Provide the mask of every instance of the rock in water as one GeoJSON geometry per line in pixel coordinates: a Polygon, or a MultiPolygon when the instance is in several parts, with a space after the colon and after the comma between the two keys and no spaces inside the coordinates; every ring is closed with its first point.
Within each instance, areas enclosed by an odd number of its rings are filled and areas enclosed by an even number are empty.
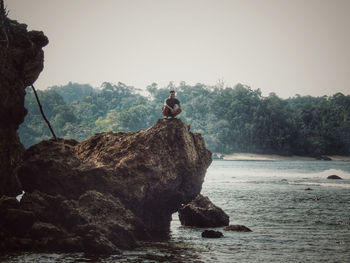
{"type": "Polygon", "coordinates": [[[17,177],[17,170],[21,163],[24,150],[23,146],[20,142],[17,132],[18,127],[24,120],[27,111],[24,107],[25,88],[34,83],[43,68],[44,53],[42,47],[48,44],[48,39],[42,32],[34,31],[27,32],[27,26],[1,16],[0,27],[0,105],[0,195],[15,196],[21,194],[21,187],[17,177]]]}
{"type": "Polygon", "coordinates": [[[331,175],[326,178],[328,179],[342,179],[342,178],[336,175],[331,175]]]}
{"type": "MultiPolygon", "coordinates": [[[[84,250],[109,253],[118,249],[131,248],[135,246],[138,240],[168,235],[170,229],[171,215],[179,209],[182,204],[190,202],[200,193],[206,170],[211,162],[211,153],[205,147],[204,141],[200,134],[190,132],[188,126],[178,119],[167,120],[161,119],[149,129],[136,132],[120,133],[109,132],[97,134],[80,143],[73,140],[44,141],[31,147],[25,152],[23,165],[19,170],[19,177],[26,193],[20,204],[25,211],[33,212],[37,221],[29,232],[36,236],[39,229],[45,229],[45,233],[54,233],[56,239],[52,240],[58,249],[67,250],[84,250]]],[[[41,242],[36,248],[43,251],[45,246],[41,242]]]]}
{"type": "Polygon", "coordinates": [[[204,230],[206,231],[202,232],[201,236],[204,238],[220,238],[224,236],[223,233],[219,232],[221,231],[208,230],[204,230]]]}
{"type": "Polygon", "coordinates": [[[182,207],[179,211],[179,217],[181,224],[185,226],[204,227],[216,227],[227,226],[229,223],[229,216],[220,208],[216,206],[210,201],[208,197],[204,197],[200,193],[195,199],[188,204],[182,207]]]}
{"type": "Polygon", "coordinates": [[[319,160],[329,161],[333,160],[329,157],[324,155],[319,155],[321,156],[317,156],[316,159],[319,160]]]}
{"type": "Polygon", "coordinates": [[[245,232],[252,232],[252,230],[247,227],[243,225],[231,225],[224,228],[225,231],[230,231],[245,232]]]}

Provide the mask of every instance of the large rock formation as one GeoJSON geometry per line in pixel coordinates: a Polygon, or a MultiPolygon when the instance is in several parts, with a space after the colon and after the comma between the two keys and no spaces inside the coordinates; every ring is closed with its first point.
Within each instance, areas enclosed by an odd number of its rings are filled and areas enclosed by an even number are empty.
{"type": "Polygon", "coordinates": [[[137,132],[123,133],[100,133],[81,143],[63,139],[44,141],[30,148],[25,152],[17,134],[18,126],[23,122],[26,112],[24,105],[25,88],[34,83],[43,68],[43,47],[49,42],[42,32],[26,30],[27,26],[8,19],[1,13],[0,18],[0,195],[0,251],[9,250],[64,251],[84,251],[102,253],[114,253],[122,249],[135,247],[138,241],[166,235],[170,229],[171,214],[190,201],[200,192],[206,170],[211,162],[211,153],[205,148],[204,141],[200,134],[191,133],[188,126],[177,119],[167,120],[161,119],[151,128],[137,132]],[[25,193],[20,203],[13,197],[20,194],[23,189],[25,193]]]}
{"type": "MultiPolygon", "coordinates": [[[[132,248],[137,244],[137,240],[166,236],[170,229],[171,215],[183,205],[189,202],[200,192],[206,170],[211,162],[211,154],[205,147],[204,141],[200,134],[191,133],[188,126],[178,119],[166,120],[161,118],[153,127],[138,132],[120,133],[109,132],[97,134],[81,143],[72,140],[44,141],[30,148],[25,152],[23,164],[19,171],[19,178],[26,192],[18,208],[11,207],[33,216],[36,220],[20,233],[18,241],[8,242],[19,248],[24,238],[32,240],[33,246],[29,249],[48,250],[54,248],[62,250],[77,250],[101,252],[116,252],[120,248],[132,248]]],[[[23,242],[27,245],[31,242],[23,242]]]]}
{"type": "Polygon", "coordinates": [[[42,48],[48,44],[48,39],[42,32],[34,31],[27,32],[27,25],[8,19],[5,15],[0,15],[0,196],[5,195],[14,196],[21,193],[21,188],[17,178],[17,171],[21,161],[24,149],[18,138],[17,131],[18,127],[22,123],[27,112],[24,105],[25,88],[35,82],[43,68],[43,62],[44,56],[42,48]]]}

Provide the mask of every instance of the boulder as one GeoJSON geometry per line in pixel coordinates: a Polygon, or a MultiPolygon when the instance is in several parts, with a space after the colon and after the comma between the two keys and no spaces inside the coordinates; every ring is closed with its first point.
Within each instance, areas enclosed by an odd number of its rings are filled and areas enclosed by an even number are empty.
{"type": "Polygon", "coordinates": [[[101,253],[119,253],[121,249],[134,248],[139,240],[150,239],[167,236],[170,230],[171,215],[179,209],[182,205],[191,201],[200,193],[206,170],[211,162],[211,152],[206,149],[204,141],[200,134],[190,132],[190,127],[178,119],[165,120],[161,119],[149,129],[136,132],[108,132],[97,134],[82,142],[61,139],[44,141],[25,151],[18,137],[17,130],[27,112],[24,106],[25,88],[35,82],[43,68],[44,54],[42,48],[48,44],[48,39],[41,31],[27,31],[27,26],[1,16],[1,32],[6,34],[6,39],[0,42],[0,197],[4,195],[13,197],[26,191],[20,203],[6,197],[0,203],[1,216],[0,221],[0,250],[81,251],[101,253]]]}
{"type": "Polygon", "coordinates": [[[209,230],[204,230],[206,231],[202,232],[201,236],[204,238],[219,238],[224,237],[223,233],[219,231],[209,230]]]}
{"type": "Polygon", "coordinates": [[[210,201],[208,197],[204,197],[200,193],[195,199],[186,205],[179,209],[179,218],[182,225],[187,226],[199,227],[203,228],[208,227],[216,227],[227,226],[229,223],[229,216],[220,208],[216,206],[210,201]]]}
{"type": "Polygon", "coordinates": [[[204,141],[200,134],[190,132],[189,126],[178,119],[165,120],[161,119],[149,129],[136,132],[120,133],[109,132],[97,134],[82,142],[61,139],[44,141],[29,148],[24,154],[23,163],[18,173],[25,192],[20,203],[20,208],[33,214],[36,220],[26,235],[34,241],[33,249],[41,251],[49,251],[53,248],[63,251],[85,251],[99,253],[120,253],[120,249],[131,249],[137,246],[139,240],[150,240],[169,236],[171,215],[180,208],[181,204],[190,202],[200,193],[206,170],[211,162],[211,154],[205,147],[204,141]]]}
{"type": "Polygon", "coordinates": [[[341,181],[342,178],[336,175],[331,175],[326,178],[328,179],[340,179],[341,181]]]}
{"type": "Polygon", "coordinates": [[[245,232],[252,232],[252,230],[247,227],[243,225],[230,225],[224,228],[225,231],[230,231],[245,232]]]}

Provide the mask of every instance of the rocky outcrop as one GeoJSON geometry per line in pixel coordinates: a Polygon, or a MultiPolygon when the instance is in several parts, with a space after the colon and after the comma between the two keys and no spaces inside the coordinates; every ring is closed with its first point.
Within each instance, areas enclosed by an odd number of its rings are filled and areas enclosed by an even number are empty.
{"type": "Polygon", "coordinates": [[[195,199],[188,204],[183,206],[179,211],[179,217],[181,224],[185,226],[202,227],[216,227],[227,226],[229,223],[229,216],[220,208],[216,206],[210,201],[208,197],[204,197],[200,193],[195,199]]]}
{"type": "Polygon", "coordinates": [[[27,31],[27,26],[0,16],[0,200],[0,251],[11,250],[60,251],[83,251],[101,253],[118,253],[122,249],[129,249],[137,246],[139,240],[147,240],[167,235],[170,227],[171,215],[183,205],[189,202],[200,192],[206,170],[211,162],[211,154],[205,147],[204,141],[200,134],[189,132],[189,126],[176,119],[167,120],[161,119],[151,128],[137,132],[121,133],[100,133],[83,142],[63,139],[44,141],[24,151],[16,131],[27,113],[24,107],[25,88],[34,83],[43,68],[43,47],[48,44],[48,40],[41,31],[27,31]],[[25,193],[20,203],[14,197],[23,190],[25,193]]]}
{"type": "Polygon", "coordinates": [[[27,32],[27,26],[9,19],[2,15],[0,18],[0,196],[5,195],[14,196],[21,193],[21,187],[17,177],[17,170],[21,163],[24,148],[20,142],[17,132],[18,127],[22,123],[27,112],[24,105],[25,88],[35,82],[43,68],[44,54],[42,48],[48,44],[48,39],[42,32],[36,31],[27,32]]]}
{"type": "Polygon", "coordinates": [[[206,230],[202,232],[201,236],[204,238],[219,238],[224,237],[223,233],[219,231],[210,230],[206,230]]]}
{"type": "Polygon", "coordinates": [[[188,126],[178,119],[160,119],[153,127],[138,132],[118,133],[109,132],[97,134],[81,143],[71,140],[54,140],[44,141],[30,148],[25,152],[23,164],[19,171],[19,177],[26,193],[19,204],[21,210],[34,215],[35,221],[22,232],[16,242],[11,235],[12,243],[19,247],[24,238],[32,240],[33,250],[49,250],[53,248],[60,250],[87,251],[101,253],[117,252],[121,249],[135,247],[138,240],[150,239],[166,236],[170,229],[171,215],[184,204],[188,203],[200,193],[206,170],[211,162],[211,154],[205,147],[204,141],[200,134],[191,133],[188,126]]]}
{"type": "Polygon", "coordinates": [[[226,231],[246,232],[252,232],[252,230],[247,227],[243,225],[230,225],[226,227],[223,229],[226,231]]]}
{"type": "Polygon", "coordinates": [[[343,180],[342,179],[340,176],[336,175],[331,175],[326,178],[328,179],[339,180],[343,180]]]}

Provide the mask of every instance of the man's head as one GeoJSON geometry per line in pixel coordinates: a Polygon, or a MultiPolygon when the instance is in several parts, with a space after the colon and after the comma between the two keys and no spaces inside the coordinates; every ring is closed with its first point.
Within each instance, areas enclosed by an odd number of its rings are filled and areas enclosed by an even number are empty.
{"type": "Polygon", "coordinates": [[[170,98],[174,98],[175,96],[175,92],[176,91],[172,90],[168,93],[170,94],[170,98]]]}

